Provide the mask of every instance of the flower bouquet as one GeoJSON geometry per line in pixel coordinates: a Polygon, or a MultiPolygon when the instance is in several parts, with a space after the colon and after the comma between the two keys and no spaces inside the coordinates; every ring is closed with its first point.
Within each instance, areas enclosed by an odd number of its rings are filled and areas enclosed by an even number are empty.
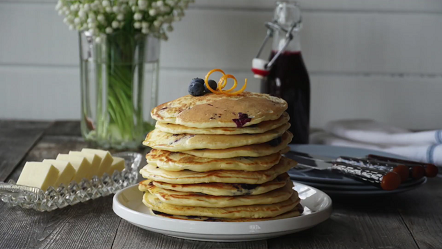
{"type": "Polygon", "coordinates": [[[56,6],[58,13],[65,16],[64,21],[70,29],[79,31],[81,85],[82,101],[81,129],[83,137],[88,141],[104,148],[128,149],[135,149],[139,147],[144,135],[152,129],[154,124],[148,115],[144,121],[143,108],[149,104],[147,111],[157,105],[157,95],[159,52],[159,40],[168,40],[167,33],[173,30],[172,22],[181,20],[184,15],[184,11],[192,0],[59,0],[56,6]]]}

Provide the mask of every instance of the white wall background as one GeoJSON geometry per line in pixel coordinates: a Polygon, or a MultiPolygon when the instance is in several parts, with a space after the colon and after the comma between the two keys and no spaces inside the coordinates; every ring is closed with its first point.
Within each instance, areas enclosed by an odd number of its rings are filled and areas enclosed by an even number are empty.
{"type": "MultiPolygon", "coordinates": [[[[311,77],[312,95],[311,126],[320,128],[328,121],[341,118],[371,118],[408,128],[419,129],[442,128],[442,22],[442,0],[300,0],[303,11],[304,28],[300,36],[305,60],[311,77]]],[[[80,119],[80,93],[78,60],[78,40],[76,32],[68,30],[54,9],[56,0],[0,0],[0,118],[49,120],[58,119],[80,119]]],[[[194,77],[203,76],[212,68],[221,68],[233,74],[239,79],[248,78],[250,83],[248,90],[259,91],[259,82],[251,80],[250,63],[266,33],[262,23],[271,19],[275,1],[265,0],[197,0],[187,11],[184,19],[174,25],[175,29],[170,35],[169,41],[162,43],[159,100],[165,102],[186,94],[189,80],[194,77]]]]}

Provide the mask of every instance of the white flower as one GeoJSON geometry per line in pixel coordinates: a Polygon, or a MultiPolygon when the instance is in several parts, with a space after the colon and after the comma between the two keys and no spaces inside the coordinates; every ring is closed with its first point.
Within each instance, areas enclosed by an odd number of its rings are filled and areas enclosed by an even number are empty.
{"type": "Polygon", "coordinates": [[[110,6],[110,2],[108,0],[104,0],[103,2],[102,0],[102,6],[105,7],[110,6]]]}
{"type": "Polygon", "coordinates": [[[86,5],[85,3],[83,7],[84,11],[89,11],[90,9],[90,4],[86,3],[86,5]]]}
{"type": "Polygon", "coordinates": [[[158,7],[161,7],[165,4],[161,1],[160,1],[156,2],[156,3],[158,7]]]}
{"type": "Polygon", "coordinates": [[[89,23],[95,23],[96,21],[96,20],[92,18],[88,18],[87,21],[89,23]]]}
{"type": "Polygon", "coordinates": [[[99,36],[95,38],[95,42],[97,43],[101,43],[101,36],[100,38],[99,36]]]}
{"type": "Polygon", "coordinates": [[[138,0],[129,0],[129,4],[131,5],[135,5],[137,1],[138,0]]]}
{"type": "Polygon", "coordinates": [[[70,10],[72,11],[76,11],[78,6],[75,4],[74,4],[70,6],[70,10]]]}
{"type": "Polygon", "coordinates": [[[124,14],[121,14],[121,13],[117,15],[117,20],[122,21],[124,20],[124,14]]]}
{"type": "Polygon", "coordinates": [[[96,24],[94,23],[88,23],[88,27],[89,29],[93,29],[96,28],[96,24]]]}
{"type": "Polygon", "coordinates": [[[146,22],[142,22],[141,25],[143,29],[145,29],[149,27],[149,24],[146,22]]]}
{"type": "Polygon", "coordinates": [[[141,32],[144,34],[148,34],[149,33],[149,29],[145,29],[143,28],[141,32]]]}
{"type": "Polygon", "coordinates": [[[113,29],[109,27],[108,26],[105,30],[106,33],[109,34],[113,32],[113,29]]]}
{"type": "Polygon", "coordinates": [[[134,14],[134,20],[141,20],[142,18],[142,14],[139,12],[138,12],[134,14]]]}
{"type": "Polygon", "coordinates": [[[118,6],[113,6],[112,9],[114,13],[118,13],[120,9],[118,6]]]}
{"type": "Polygon", "coordinates": [[[78,13],[78,15],[81,19],[82,18],[86,17],[86,12],[85,14],[84,10],[80,10],[78,13]]]}
{"type": "Polygon", "coordinates": [[[112,24],[111,24],[114,29],[118,28],[120,25],[118,21],[113,21],[112,24]]]}
{"type": "Polygon", "coordinates": [[[141,23],[139,22],[135,22],[134,24],[134,28],[139,29],[141,28],[141,23]]]}
{"type": "Polygon", "coordinates": [[[69,25],[69,29],[72,30],[74,29],[74,26],[73,25],[69,25]]]}
{"type": "Polygon", "coordinates": [[[150,9],[149,12],[150,17],[151,16],[155,16],[157,13],[156,9],[150,9]]]}
{"type": "Polygon", "coordinates": [[[109,6],[105,8],[106,12],[111,13],[112,11],[112,7],[109,6]]]}
{"type": "Polygon", "coordinates": [[[138,0],[138,7],[143,10],[147,8],[148,4],[149,3],[145,0],[138,0]]]}
{"type": "Polygon", "coordinates": [[[81,21],[80,18],[78,18],[78,17],[74,19],[74,23],[78,25],[78,23],[79,25],[81,21]]]}
{"type": "Polygon", "coordinates": [[[63,10],[59,10],[58,12],[58,16],[59,14],[60,16],[64,14],[64,11],[63,10]]]}
{"type": "Polygon", "coordinates": [[[157,21],[153,21],[155,22],[153,23],[155,27],[160,27],[162,24],[162,22],[158,20],[155,20],[157,21]]]}
{"type": "Polygon", "coordinates": [[[62,5],[62,4],[60,1],[56,4],[55,9],[56,11],[57,9],[57,11],[61,9],[62,5]]]}
{"type": "Polygon", "coordinates": [[[105,18],[103,14],[100,14],[97,16],[97,20],[102,23],[104,23],[106,19],[105,18]]]}

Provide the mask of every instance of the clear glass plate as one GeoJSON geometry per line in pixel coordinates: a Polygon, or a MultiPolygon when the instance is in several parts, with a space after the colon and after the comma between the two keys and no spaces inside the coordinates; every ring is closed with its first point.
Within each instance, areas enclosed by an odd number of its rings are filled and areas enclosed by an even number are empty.
{"type": "Polygon", "coordinates": [[[34,209],[41,212],[50,211],[90,200],[116,193],[119,190],[136,183],[138,175],[138,170],[143,156],[139,153],[131,152],[120,152],[113,155],[125,159],[125,169],[122,171],[115,171],[111,176],[106,173],[102,177],[95,176],[90,180],[84,179],[79,183],[73,181],[67,186],[62,184],[56,188],[50,187],[45,191],[38,188],[18,185],[12,179],[8,183],[0,182],[0,200],[11,206],[19,206],[28,209],[34,209]]]}

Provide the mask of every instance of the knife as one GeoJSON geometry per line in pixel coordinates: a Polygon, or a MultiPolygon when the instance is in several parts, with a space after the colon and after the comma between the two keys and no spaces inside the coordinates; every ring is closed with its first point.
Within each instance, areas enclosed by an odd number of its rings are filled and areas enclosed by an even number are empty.
{"type": "Polygon", "coordinates": [[[401,176],[397,172],[391,171],[382,170],[372,167],[367,167],[334,160],[330,160],[328,157],[316,156],[314,158],[307,154],[293,151],[288,151],[285,155],[289,158],[293,159],[298,162],[298,165],[302,167],[320,170],[331,170],[345,175],[356,179],[362,181],[374,184],[379,187],[385,190],[393,190],[400,186],[401,180],[401,176]]]}
{"type": "MultiPolygon", "coordinates": [[[[387,162],[400,163],[411,166],[421,166],[423,167],[425,171],[425,175],[428,177],[435,177],[438,173],[438,168],[434,164],[422,163],[414,161],[406,160],[399,159],[381,156],[370,154],[366,157],[369,159],[373,159],[387,162]]],[[[418,175],[419,172],[414,173],[418,175]]]]}
{"type": "MultiPolygon", "coordinates": [[[[402,182],[406,181],[410,175],[410,170],[407,166],[395,163],[390,163],[372,159],[364,159],[342,156],[335,158],[317,155],[312,155],[305,153],[295,151],[291,151],[298,156],[309,160],[320,161],[333,164],[338,162],[363,167],[384,171],[388,172],[392,171],[397,173],[401,178],[402,182]]],[[[424,177],[421,173],[419,178],[424,177]]]]}

